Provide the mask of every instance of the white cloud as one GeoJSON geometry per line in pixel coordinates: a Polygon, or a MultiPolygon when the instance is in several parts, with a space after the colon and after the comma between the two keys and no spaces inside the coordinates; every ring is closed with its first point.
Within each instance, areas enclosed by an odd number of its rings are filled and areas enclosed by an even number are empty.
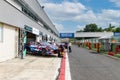
{"type": "Polygon", "coordinates": [[[100,12],[102,13],[95,14],[93,11],[89,10],[87,10],[89,11],[85,13],[77,16],[75,19],[75,20],[85,24],[85,25],[91,23],[95,23],[100,27],[108,27],[109,23],[111,23],[113,25],[117,26],[119,24],[120,20],[120,13],[119,15],[120,11],[120,10],[114,10],[110,9],[108,10],[106,9],[105,11],[105,9],[100,12]]]}
{"type": "Polygon", "coordinates": [[[58,31],[60,31],[64,30],[64,28],[62,24],[60,24],[54,23],[55,26],[58,31]]]}
{"type": "Polygon", "coordinates": [[[86,26],[77,25],[78,30],[83,30],[85,27],[86,26]]]}
{"type": "Polygon", "coordinates": [[[77,15],[73,18],[75,19],[73,20],[86,23],[90,23],[96,21],[96,18],[97,20],[95,13],[94,15],[93,11],[89,10],[85,13],[81,13],[83,14],[77,15]]]}
{"type": "MultiPolygon", "coordinates": [[[[59,22],[66,21],[73,21],[78,23],[80,24],[76,26],[77,29],[81,27],[82,28],[84,27],[80,25],[85,25],[91,23],[95,23],[100,27],[108,27],[109,23],[113,24],[111,25],[116,25],[114,24],[118,25],[120,22],[120,10],[104,9],[100,11],[102,12],[98,13],[94,13],[93,10],[89,9],[82,4],[78,2],[77,1],[77,0],[75,1],[77,2],[72,2],[64,1],[61,3],[49,3],[49,2],[41,4],[45,6],[45,9],[52,20],[53,22],[57,23],[57,21],[61,21],[59,22]]],[[[62,31],[64,28],[62,24],[58,24],[60,25],[56,24],[58,25],[56,26],[59,31],[62,31]]],[[[120,0],[109,0],[112,2],[116,2],[117,4],[117,1],[120,5],[120,0]]]]}
{"type": "Polygon", "coordinates": [[[120,10],[114,10],[110,9],[108,10],[102,10],[102,14],[100,14],[104,17],[111,18],[111,19],[116,18],[120,18],[120,10]]]}
{"type": "Polygon", "coordinates": [[[115,3],[117,7],[120,7],[120,0],[110,0],[110,1],[115,3]]]}
{"type": "Polygon", "coordinates": [[[101,10],[103,11],[95,16],[97,16],[97,20],[95,21],[102,27],[106,27],[104,26],[108,27],[109,22],[110,23],[114,25],[116,25],[114,23],[118,24],[120,21],[120,13],[119,15],[120,11],[120,10],[112,10],[108,9],[110,10],[101,10]]]}
{"type": "Polygon", "coordinates": [[[54,16],[51,18],[54,18],[54,20],[63,20],[61,21],[66,20],[71,20],[69,19],[73,20],[71,19],[75,17],[74,16],[81,14],[86,10],[86,7],[80,3],[70,2],[64,1],[64,2],[57,4],[59,3],[45,3],[43,4],[45,7],[46,12],[47,10],[47,14],[48,12],[50,16],[54,16]]]}

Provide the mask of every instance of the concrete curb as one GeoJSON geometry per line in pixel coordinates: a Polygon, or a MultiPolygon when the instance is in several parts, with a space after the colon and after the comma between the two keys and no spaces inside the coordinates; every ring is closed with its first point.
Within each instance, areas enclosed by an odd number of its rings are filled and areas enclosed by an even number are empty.
{"type": "Polygon", "coordinates": [[[111,56],[107,54],[102,54],[104,55],[111,58],[116,60],[120,60],[120,58],[119,58],[112,56],[111,56]]]}
{"type": "MultiPolygon", "coordinates": [[[[120,60],[120,58],[113,56],[103,53],[102,54],[100,53],[98,54],[104,55],[111,58],[116,60],[120,60]]],[[[90,50],[88,51],[95,52],[97,53],[97,52],[93,50],[90,50]]]]}

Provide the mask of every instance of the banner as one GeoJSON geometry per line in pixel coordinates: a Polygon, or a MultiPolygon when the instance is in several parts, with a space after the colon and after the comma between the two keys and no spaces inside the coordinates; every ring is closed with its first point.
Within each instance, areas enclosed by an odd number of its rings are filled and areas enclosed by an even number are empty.
{"type": "Polygon", "coordinates": [[[74,38],[74,33],[60,33],[60,38],[74,38]]]}

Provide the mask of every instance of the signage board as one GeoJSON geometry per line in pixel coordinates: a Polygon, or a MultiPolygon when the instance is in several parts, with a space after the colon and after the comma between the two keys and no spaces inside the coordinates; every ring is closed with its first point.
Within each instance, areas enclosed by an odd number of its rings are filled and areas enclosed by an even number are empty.
{"type": "Polygon", "coordinates": [[[120,36],[120,32],[114,32],[114,36],[120,36]]]}
{"type": "Polygon", "coordinates": [[[32,32],[32,28],[26,25],[25,25],[24,29],[29,32],[32,32]]]}
{"type": "Polygon", "coordinates": [[[74,33],[60,33],[60,38],[74,38],[74,33]]]}
{"type": "Polygon", "coordinates": [[[33,28],[32,31],[33,34],[39,35],[39,30],[35,28],[33,28]]]}
{"type": "Polygon", "coordinates": [[[39,35],[44,35],[42,34],[44,33],[39,31],[39,35]]]}
{"type": "Polygon", "coordinates": [[[40,31],[38,29],[30,27],[26,25],[25,25],[24,29],[28,32],[30,32],[34,34],[39,35],[40,33],[40,31]]]}

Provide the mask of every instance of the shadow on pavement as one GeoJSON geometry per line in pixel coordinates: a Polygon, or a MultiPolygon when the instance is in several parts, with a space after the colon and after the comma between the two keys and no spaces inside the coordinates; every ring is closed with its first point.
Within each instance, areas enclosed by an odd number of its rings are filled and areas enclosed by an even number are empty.
{"type": "Polygon", "coordinates": [[[90,53],[95,54],[99,54],[99,53],[94,51],[90,51],[90,53]]]}
{"type": "Polygon", "coordinates": [[[58,57],[57,54],[49,55],[42,56],[41,54],[33,53],[32,54],[28,53],[27,55],[31,56],[40,57],[45,57],[49,58],[58,57]]]}

